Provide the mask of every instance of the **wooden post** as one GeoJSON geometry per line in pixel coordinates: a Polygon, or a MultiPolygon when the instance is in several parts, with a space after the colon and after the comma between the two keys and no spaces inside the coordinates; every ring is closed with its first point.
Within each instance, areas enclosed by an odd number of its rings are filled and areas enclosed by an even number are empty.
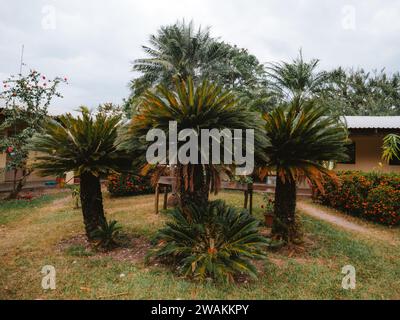
{"type": "Polygon", "coordinates": [[[244,207],[246,210],[248,203],[248,192],[246,189],[244,192],[244,207]]]}
{"type": "Polygon", "coordinates": [[[155,213],[158,214],[159,210],[158,212],[159,196],[159,184],[157,183],[155,190],[155,213]]]}
{"type": "Polygon", "coordinates": [[[250,200],[249,211],[250,215],[252,215],[253,201],[253,184],[249,184],[248,187],[250,195],[250,200]]]}
{"type": "Polygon", "coordinates": [[[164,190],[164,194],[163,207],[164,210],[167,209],[167,205],[168,193],[168,186],[165,186],[164,190]]]}

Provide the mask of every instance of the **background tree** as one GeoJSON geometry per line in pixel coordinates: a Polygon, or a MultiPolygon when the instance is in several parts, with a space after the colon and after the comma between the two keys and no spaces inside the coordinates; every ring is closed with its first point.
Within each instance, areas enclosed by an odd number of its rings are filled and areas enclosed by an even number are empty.
{"type": "Polygon", "coordinates": [[[339,68],[330,72],[329,79],[321,93],[321,99],[326,103],[333,114],[344,115],[381,116],[400,115],[400,74],[396,73],[389,75],[382,70],[379,72],[375,70],[372,72],[368,72],[362,69],[353,70],[353,69],[346,70],[339,68]]]}
{"type": "MultiPolygon", "coordinates": [[[[127,133],[124,147],[136,154],[132,157],[137,159],[137,163],[144,166],[144,173],[149,166],[145,158],[146,151],[151,142],[146,141],[145,137],[149,129],[156,128],[161,129],[169,136],[169,121],[177,121],[178,131],[185,129],[194,129],[200,137],[200,129],[255,129],[255,150],[266,141],[259,133],[260,118],[240,103],[233,93],[224,90],[219,86],[204,80],[201,84],[195,85],[191,78],[185,81],[176,79],[174,91],[162,85],[157,86],[155,91],[146,91],[137,112],[132,120],[127,133]]],[[[178,161],[176,173],[180,205],[184,208],[193,203],[200,207],[205,206],[208,201],[208,195],[210,191],[218,191],[220,184],[220,173],[224,172],[230,175],[231,166],[222,164],[183,164],[178,161]]],[[[155,179],[161,174],[159,169],[156,173],[155,179]]],[[[178,149],[184,142],[178,142],[178,149]]],[[[169,143],[167,143],[167,156],[169,151],[169,143]]],[[[161,171],[167,167],[165,165],[160,167],[161,171]]],[[[169,159],[164,159],[168,163],[169,159]]]]}
{"type": "Polygon", "coordinates": [[[305,99],[316,98],[318,94],[324,86],[329,77],[328,73],[324,71],[318,71],[319,59],[312,59],[309,61],[305,61],[302,54],[302,51],[300,50],[298,57],[291,62],[270,63],[267,68],[267,77],[269,81],[268,84],[277,97],[279,97],[281,101],[288,102],[297,98],[302,100],[305,99]]]}
{"type": "Polygon", "coordinates": [[[117,132],[121,119],[121,115],[110,115],[104,112],[99,112],[94,115],[86,107],[80,107],[81,115],[74,118],[70,113],[59,116],[57,120],[51,119],[47,121],[41,134],[36,134],[32,139],[30,149],[43,153],[36,158],[35,166],[41,175],[63,174],[69,171],[74,171],[80,178],[80,194],[82,210],[87,237],[92,240],[94,231],[102,227],[106,220],[104,216],[100,178],[110,172],[118,170],[123,166],[130,163],[125,154],[117,150],[117,132]]]}
{"type": "Polygon", "coordinates": [[[7,153],[7,162],[5,171],[14,170],[14,178],[13,189],[7,198],[11,199],[16,198],[24,185],[28,176],[32,173],[33,169],[28,162],[28,153],[27,144],[29,139],[36,133],[41,131],[43,122],[47,117],[49,106],[54,97],[63,97],[57,90],[58,85],[62,82],[67,82],[66,78],[57,77],[53,79],[47,79],[44,75],[32,69],[27,76],[20,75],[16,76],[12,76],[3,82],[3,90],[0,94],[0,99],[5,100],[5,107],[3,111],[5,118],[4,122],[0,125],[0,131],[7,133],[2,138],[0,144],[0,150],[7,153]],[[18,170],[21,170],[21,176],[17,177],[18,170]]]}
{"type": "Polygon", "coordinates": [[[264,112],[268,111],[276,104],[276,100],[268,88],[265,68],[254,55],[250,54],[247,49],[239,48],[235,45],[234,46],[224,43],[220,43],[226,53],[225,57],[217,62],[214,68],[208,70],[207,78],[217,82],[225,88],[230,90],[235,93],[250,110],[264,112]]]}
{"type": "Polygon", "coordinates": [[[227,53],[221,45],[210,35],[209,28],[195,28],[193,21],[188,24],[183,21],[170,25],[160,27],[156,35],[151,35],[149,41],[151,46],[143,46],[144,51],[149,57],[135,60],[133,66],[133,70],[142,73],[141,76],[133,80],[131,84],[132,94],[134,97],[138,96],[148,89],[160,83],[170,88],[173,86],[173,77],[179,77],[186,80],[189,76],[193,79],[196,79],[217,64],[219,60],[226,56],[227,53]]]}
{"type": "Polygon", "coordinates": [[[173,88],[173,78],[178,77],[185,80],[190,76],[196,82],[200,82],[204,79],[216,82],[223,87],[245,97],[250,93],[257,96],[266,85],[262,85],[265,80],[265,73],[264,68],[254,55],[249,54],[247,50],[222,42],[211,36],[209,28],[195,28],[193,22],[187,24],[183,21],[167,26],[162,26],[155,35],[150,36],[150,46],[143,46],[144,51],[149,57],[135,60],[133,66],[133,71],[140,72],[140,76],[131,81],[131,96],[126,102],[126,110],[130,111],[131,106],[139,103],[139,98],[142,93],[158,84],[162,84],[169,88],[173,88]]]}

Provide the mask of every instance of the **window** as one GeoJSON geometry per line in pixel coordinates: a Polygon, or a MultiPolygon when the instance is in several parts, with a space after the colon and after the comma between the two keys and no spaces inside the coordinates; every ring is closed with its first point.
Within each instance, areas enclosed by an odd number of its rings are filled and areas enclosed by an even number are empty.
{"type": "Polygon", "coordinates": [[[338,163],[347,164],[355,164],[356,162],[356,145],[354,142],[346,146],[347,149],[346,154],[348,155],[349,159],[345,161],[340,162],[338,163]]]}
{"type": "Polygon", "coordinates": [[[400,166],[400,159],[393,157],[392,158],[389,162],[389,166],[390,165],[400,166]]]}

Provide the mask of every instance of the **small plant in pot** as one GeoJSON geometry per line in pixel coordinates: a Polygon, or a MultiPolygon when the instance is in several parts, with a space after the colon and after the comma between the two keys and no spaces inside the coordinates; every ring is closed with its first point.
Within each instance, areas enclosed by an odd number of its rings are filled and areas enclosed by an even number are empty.
{"type": "Polygon", "coordinates": [[[262,207],[264,216],[265,225],[268,227],[272,227],[272,225],[274,217],[274,200],[273,195],[269,194],[270,193],[265,193],[263,197],[264,203],[261,207],[262,207]]]}

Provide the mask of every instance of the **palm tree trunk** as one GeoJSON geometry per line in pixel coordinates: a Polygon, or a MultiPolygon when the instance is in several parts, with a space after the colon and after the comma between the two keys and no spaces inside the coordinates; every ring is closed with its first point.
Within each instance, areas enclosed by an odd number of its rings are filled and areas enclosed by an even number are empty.
{"type": "Polygon", "coordinates": [[[80,175],[80,194],[82,210],[85,227],[86,234],[89,240],[93,239],[92,238],[92,234],[96,229],[102,225],[105,220],[102,198],[101,186],[100,182],[100,178],[95,176],[91,173],[84,173],[80,175]]]}
{"type": "Polygon", "coordinates": [[[296,182],[292,179],[287,179],[286,178],[284,182],[278,175],[276,180],[275,199],[275,204],[274,206],[275,216],[272,228],[272,234],[278,238],[284,240],[288,242],[292,242],[297,236],[296,223],[295,219],[296,197],[296,182]]]}
{"type": "Polygon", "coordinates": [[[188,207],[193,204],[199,207],[203,207],[203,208],[207,205],[209,196],[209,187],[207,184],[204,172],[204,169],[202,165],[198,164],[193,165],[189,164],[184,166],[178,165],[176,174],[178,179],[177,187],[179,194],[179,205],[185,212],[188,207]]]}
{"type": "Polygon", "coordinates": [[[171,194],[169,197],[167,202],[168,206],[174,207],[178,205],[179,201],[177,185],[176,178],[177,180],[177,170],[176,165],[171,165],[170,168],[170,177],[174,178],[171,186],[171,194]]]}

